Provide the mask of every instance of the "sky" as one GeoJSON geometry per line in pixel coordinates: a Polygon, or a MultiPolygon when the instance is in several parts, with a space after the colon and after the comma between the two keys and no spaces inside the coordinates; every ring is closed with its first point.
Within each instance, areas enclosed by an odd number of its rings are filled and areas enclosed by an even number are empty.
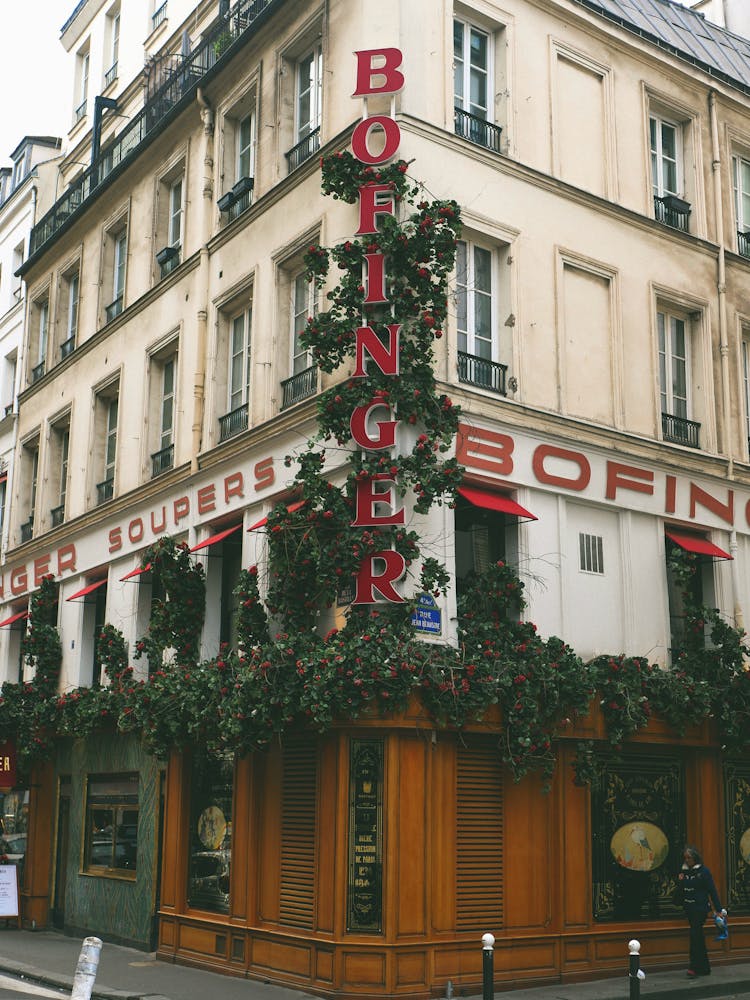
{"type": "Polygon", "coordinates": [[[60,40],[60,29],[74,9],[77,0],[0,0],[2,7],[2,29],[0,33],[0,93],[5,95],[0,112],[0,166],[10,166],[10,154],[26,134],[66,136],[70,103],[67,57],[60,40]]]}

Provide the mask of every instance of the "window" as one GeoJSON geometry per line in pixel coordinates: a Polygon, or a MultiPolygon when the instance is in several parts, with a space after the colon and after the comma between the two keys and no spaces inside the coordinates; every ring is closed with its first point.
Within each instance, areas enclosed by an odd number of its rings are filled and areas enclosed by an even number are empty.
{"type": "Polygon", "coordinates": [[[256,97],[253,91],[242,97],[226,114],[224,134],[225,138],[223,175],[225,179],[226,192],[219,200],[218,204],[221,212],[227,213],[228,221],[234,220],[250,206],[254,187],[256,132],[255,105],[256,97]]]}
{"type": "Polygon", "coordinates": [[[135,879],[137,860],[138,822],[138,774],[116,774],[112,775],[88,775],[86,795],[85,826],[84,869],[88,874],[125,877],[135,879]]]}
{"type": "Polygon", "coordinates": [[[485,388],[506,395],[507,365],[498,363],[498,327],[495,304],[498,300],[495,259],[492,251],[487,248],[460,240],[457,245],[456,268],[456,295],[458,365],[460,381],[485,388]]]}
{"type": "Polygon", "coordinates": [[[318,151],[320,144],[320,134],[322,98],[322,48],[318,46],[296,61],[295,74],[296,87],[294,116],[295,126],[295,144],[287,154],[288,167],[290,172],[318,151]]]}
{"type": "Polygon", "coordinates": [[[96,492],[95,504],[100,505],[113,497],[116,469],[119,404],[119,381],[115,381],[95,392],[94,401],[94,447],[92,459],[92,485],[96,492]]]}
{"type": "Polygon", "coordinates": [[[124,294],[126,275],[127,251],[127,227],[120,226],[107,234],[105,245],[105,271],[109,276],[111,283],[111,297],[110,302],[105,308],[105,322],[110,322],[122,312],[124,307],[124,294]]]}
{"type": "Polygon", "coordinates": [[[106,30],[107,34],[108,54],[108,58],[105,56],[105,65],[108,67],[105,73],[104,82],[104,88],[108,87],[117,79],[118,73],[119,46],[120,34],[120,11],[118,10],[108,16],[106,30]]]}
{"type": "Polygon", "coordinates": [[[177,354],[173,347],[152,358],[151,379],[152,391],[150,395],[150,423],[154,430],[152,440],[157,449],[151,454],[151,478],[157,476],[173,467],[174,463],[174,446],[177,363],[177,354]]]}
{"type": "Polygon", "coordinates": [[[662,433],[665,440],[691,447],[699,447],[700,424],[688,419],[691,412],[690,385],[690,373],[691,369],[689,325],[686,317],[658,311],[657,318],[660,392],[662,420],[662,433]]]}
{"type": "Polygon", "coordinates": [[[498,510],[492,510],[475,504],[459,495],[455,510],[455,568],[456,590],[459,597],[478,575],[487,571],[492,564],[500,561],[516,563],[518,558],[518,534],[516,517],[498,510]]]}
{"type": "Polygon", "coordinates": [[[33,535],[33,531],[37,494],[39,463],[39,438],[37,437],[23,444],[22,452],[21,517],[25,506],[27,519],[21,526],[20,532],[21,542],[29,541],[33,535]]]}
{"type": "Polygon", "coordinates": [[[317,369],[312,364],[310,353],[301,345],[300,336],[306,325],[307,318],[317,312],[317,295],[315,281],[308,281],[305,271],[294,273],[291,279],[291,304],[290,311],[291,329],[290,333],[291,351],[291,376],[282,383],[283,393],[282,408],[289,406],[317,392],[317,369]]]}
{"type": "Polygon", "coordinates": [[[40,379],[45,373],[49,334],[49,299],[46,297],[32,304],[32,327],[36,343],[34,352],[32,356],[33,362],[30,381],[33,383],[40,379]]]}
{"type": "Polygon", "coordinates": [[[216,912],[225,913],[229,912],[232,850],[232,815],[234,756],[227,753],[216,759],[197,753],[193,757],[190,787],[191,791],[191,836],[187,894],[189,907],[216,912]]]}
{"type": "Polygon", "coordinates": [[[658,221],[683,231],[688,231],[691,206],[682,196],[684,180],[683,129],[679,123],[656,114],[650,114],[649,119],[651,174],[655,217],[658,221]]]}
{"type": "Polygon", "coordinates": [[[154,0],[153,7],[153,11],[151,17],[151,29],[154,30],[166,21],[167,17],[167,0],[154,0]]]}
{"type": "Polygon", "coordinates": [[[0,474],[0,547],[2,547],[3,535],[3,531],[5,524],[5,516],[7,493],[7,481],[8,477],[7,472],[0,474]]]}
{"type": "Polygon", "coordinates": [[[158,207],[156,246],[161,247],[156,254],[156,260],[160,270],[159,277],[163,278],[179,265],[184,235],[183,231],[184,227],[184,160],[160,179],[157,193],[158,207]]]}
{"type": "Polygon", "coordinates": [[[495,48],[493,36],[490,32],[456,17],[453,22],[454,119],[455,134],[500,153],[501,126],[495,123],[495,109],[494,60],[495,48]]]}
{"type": "Polygon", "coordinates": [[[74,125],[82,120],[86,114],[87,108],[88,86],[90,62],[90,55],[88,49],[78,53],[77,57],[76,74],[76,98],[74,102],[74,125]]]}
{"type": "Polygon", "coordinates": [[[580,570],[587,573],[604,574],[603,545],[603,540],[602,536],[585,533],[579,533],[579,542],[580,570]]]}
{"type": "MultiPolygon", "coordinates": [[[[684,547],[667,536],[666,541],[666,567],[670,633],[670,647],[673,663],[686,643],[686,615],[688,611],[687,603],[696,608],[706,605],[713,607],[715,603],[713,564],[711,557],[698,556],[696,571],[688,581],[687,591],[684,591],[675,576],[671,563],[674,556],[684,547]]],[[[684,534],[680,531],[678,536],[691,545],[695,540],[698,544],[708,541],[700,537],[684,534]]]]}
{"type": "Polygon", "coordinates": [[[68,274],[64,279],[63,298],[65,311],[64,320],[64,331],[63,338],[60,348],[61,360],[66,358],[75,349],[78,326],[80,278],[78,268],[68,274]]]}
{"type": "Polygon", "coordinates": [[[22,242],[13,250],[12,269],[12,273],[14,285],[12,292],[13,299],[17,302],[21,300],[23,289],[21,277],[16,277],[16,273],[23,264],[24,256],[24,242],[22,242]]]}
{"type": "Polygon", "coordinates": [[[3,413],[4,417],[10,416],[15,410],[16,381],[17,371],[17,353],[14,351],[5,357],[3,367],[2,395],[3,413]]]}
{"type": "Polygon", "coordinates": [[[65,514],[65,506],[67,493],[70,434],[69,418],[53,426],[50,440],[51,452],[50,456],[52,484],[56,491],[55,506],[50,510],[51,527],[55,527],[63,522],[65,514]]]}
{"type": "Polygon", "coordinates": [[[747,339],[743,339],[741,348],[742,352],[742,362],[743,394],[745,410],[745,429],[748,448],[750,454],[750,343],[747,339]]]}
{"type": "Polygon", "coordinates": [[[229,324],[229,348],[227,389],[228,401],[228,413],[220,419],[220,440],[224,440],[247,428],[249,423],[250,373],[250,343],[252,319],[252,306],[248,306],[245,310],[232,317],[229,324]]]}
{"type": "Polygon", "coordinates": [[[750,257],[750,160],[735,154],[732,159],[734,200],[738,243],[738,252],[744,256],[750,257]]]}
{"type": "Polygon", "coordinates": [[[29,172],[31,164],[31,145],[26,143],[17,157],[13,162],[11,185],[12,190],[19,186],[29,172]]]}

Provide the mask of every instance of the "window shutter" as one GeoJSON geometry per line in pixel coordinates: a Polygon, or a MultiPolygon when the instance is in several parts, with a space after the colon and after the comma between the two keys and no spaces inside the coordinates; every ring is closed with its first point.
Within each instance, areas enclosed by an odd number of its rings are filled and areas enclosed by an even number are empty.
{"type": "Polygon", "coordinates": [[[487,931],[500,929],[502,925],[503,882],[502,875],[503,845],[503,778],[499,749],[493,740],[476,740],[465,746],[459,745],[457,749],[456,860],[456,929],[461,930],[487,931]]]}
{"type": "Polygon", "coordinates": [[[316,814],[317,786],[317,746],[310,738],[289,738],[284,745],[283,766],[281,857],[280,923],[307,929],[313,929],[315,898],[316,814]]]}

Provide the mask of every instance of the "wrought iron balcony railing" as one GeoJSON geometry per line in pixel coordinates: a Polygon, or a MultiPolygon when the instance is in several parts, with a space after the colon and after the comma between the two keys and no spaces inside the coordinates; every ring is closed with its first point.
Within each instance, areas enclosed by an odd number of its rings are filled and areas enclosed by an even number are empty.
{"type": "Polygon", "coordinates": [[[113,497],[114,480],[114,476],[112,476],[99,483],[96,484],[97,496],[97,505],[102,504],[113,497]]]}
{"type": "Polygon", "coordinates": [[[688,232],[691,209],[690,203],[674,195],[669,194],[662,197],[654,196],[654,211],[656,220],[666,225],[684,232],[688,232]]]}
{"type": "Polygon", "coordinates": [[[62,343],[60,348],[61,354],[61,360],[63,360],[69,356],[75,349],[75,334],[67,339],[62,343]]]}
{"type": "Polygon", "coordinates": [[[33,527],[34,521],[32,515],[27,522],[21,525],[20,534],[22,543],[30,540],[33,535],[33,527]]]}
{"type": "Polygon", "coordinates": [[[458,356],[458,367],[459,381],[465,383],[484,388],[506,396],[506,385],[507,365],[484,359],[459,351],[458,356]]]}
{"type": "Polygon", "coordinates": [[[104,81],[104,87],[105,89],[111,85],[117,78],[118,74],[118,62],[116,61],[105,74],[104,81]]]}
{"type": "Polygon", "coordinates": [[[219,440],[223,441],[247,429],[248,427],[248,403],[236,408],[225,415],[219,418],[219,440]]]}
{"type": "Polygon", "coordinates": [[[63,523],[64,517],[65,505],[64,503],[50,510],[51,525],[53,528],[63,523]]]}
{"type": "Polygon", "coordinates": [[[316,153],[320,147],[320,125],[294,146],[285,154],[288,166],[288,172],[290,173],[297,169],[300,165],[316,153]]]}
{"type": "Polygon", "coordinates": [[[152,467],[152,478],[153,478],[172,468],[174,463],[174,443],[151,455],[152,467]]]}
{"type": "Polygon", "coordinates": [[[76,124],[82,120],[85,117],[87,108],[87,100],[85,100],[75,109],[74,116],[74,124],[76,124]]]}
{"type": "Polygon", "coordinates": [[[699,441],[700,423],[662,412],[662,429],[663,439],[668,442],[680,444],[692,448],[700,448],[699,441]]]}
{"type": "Polygon", "coordinates": [[[106,323],[109,323],[121,313],[123,309],[123,296],[122,294],[110,304],[106,307],[105,311],[106,323]]]}
{"type": "Polygon", "coordinates": [[[475,144],[483,146],[497,153],[501,153],[501,139],[502,127],[487,121],[460,108],[454,107],[454,126],[455,134],[467,139],[475,144]]]}
{"type": "Polygon", "coordinates": [[[167,19],[167,0],[156,9],[152,15],[152,30],[154,30],[167,19]]]}
{"type": "MultiPolygon", "coordinates": [[[[134,158],[163,130],[165,119],[180,106],[187,106],[193,99],[197,88],[219,63],[231,57],[240,38],[250,36],[286,0],[238,0],[229,10],[219,16],[189,54],[177,54],[158,60],[158,84],[148,89],[144,107],[127,122],[113,140],[104,147],[89,168],[85,170],[32,229],[29,248],[29,257],[37,253],[60,229],[76,211],[82,210],[110,174],[134,158]]],[[[166,16],[166,3],[153,14],[155,18],[163,9],[166,16]]]]}
{"type": "Polygon", "coordinates": [[[737,231],[738,249],[738,253],[745,257],[750,257],[750,231],[747,232],[737,231]]]}
{"type": "Polygon", "coordinates": [[[282,401],[281,408],[285,409],[310,396],[314,395],[317,391],[317,367],[314,365],[281,382],[282,392],[282,401]]]}
{"type": "Polygon", "coordinates": [[[42,378],[45,373],[45,361],[42,361],[38,364],[32,368],[31,375],[31,382],[32,384],[42,378]]]}

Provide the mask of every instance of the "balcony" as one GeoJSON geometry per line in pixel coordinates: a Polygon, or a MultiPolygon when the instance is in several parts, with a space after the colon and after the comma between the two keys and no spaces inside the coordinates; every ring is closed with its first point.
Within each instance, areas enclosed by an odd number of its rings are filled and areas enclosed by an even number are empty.
{"type": "Polygon", "coordinates": [[[285,154],[288,166],[288,172],[291,173],[295,170],[304,162],[314,155],[320,149],[320,125],[300,141],[285,154]]]}
{"type": "Polygon", "coordinates": [[[230,222],[237,218],[251,206],[254,181],[253,177],[243,177],[235,184],[232,189],[220,198],[217,203],[221,212],[227,214],[230,222]]]}
{"type": "MultiPolygon", "coordinates": [[[[28,257],[33,257],[51,240],[76,212],[84,210],[89,200],[98,194],[108,176],[136,158],[149,143],[163,132],[166,119],[193,102],[196,90],[224,59],[237,50],[235,43],[242,37],[250,37],[286,0],[238,0],[227,12],[219,16],[205,32],[189,54],[180,53],[158,60],[156,85],[148,80],[144,107],[126,123],[118,134],[32,229],[28,257]],[[229,39],[229,44],[216,45],[220,39],[229,39]]],[[[153,14],[153,19],[166,16],[166,3],[153,14]]]]}
{"type": "Polygon", "coordinates": [[[156,9],[152,15],[152,30],[154,30],[162,24],[167,19],[167,0],[156,9]]]}
{"type": "Polygon", "coordinates": [[[121,313],[123,309],[123,295],[121,295],[105,308],[105,319],[106,323],[109,323],[121,313]]]}
{"type": "Polygon", "coordinates": [[[86,114],[87,104],[87,100],[85,100],[74,110],[74,124],[78,123],[84,118],[86,114]]]}
{"type": "Polygon", "coordinates": [[[744,257],[750,258],[750,231],[744,232],[737,231],[738,253],[744,257]]]}
{"type": "Polygon", "coordinates": [[[507,365],[501,364],[459,351],[458,356],[458,373],[460,382],[483,388],[497,393],[506,396],[506,385],[507,365]]]}
{"type": "Polygon", "coordinates": [[[45,372],[45,363],[46,362],[42,361],[38,364],[32,368],[31,375],[31,384],[33,384],[44,376],[45,372]]]}
{"type": "Polygon", "coordinates": [[[105,74],[104,81],[104,90],[108,87],[117,79],[118,73],[118,64],[116,61],[105,74]]]}
{"type": "Polygon", "coordinates": [[[99,483],[96,484],[97,498],[97,506],[113,498],[114,480],[114,476],[112,476],[99,483]]]}
{"type": "Polygon", "coordinates": [[[224,441],[247,429],[248,427],[248,403],[243,405],[231,411],[225,415],[219,418],[219,442],[224,441]]]}
{"type": "Polygon", "coordinates": [[[662,197],[654,196],[654,209],[656,221],[684,232],[688,232],[691,207],[690,203],[672,194],[668,194],[662,197]]]}
{"type": "Polygon", "coordinates": [[[501,136],[502,128],[460,108],[454,107],[454,130],[456,135],[489,149],[497,153],[501,153],[501,136]]]}
{"type": "Polygon", "coordinates": [[[663,439],[668,442],[675,443],[692,448],[700,448],[699,439],[700,423],[662,412],[662,429],[663,439]]]}
{"type": "Polygon", "coordinates": [[[33,536],[33,516],[31,516],[28,521],[21,525],[20,534],[22,543],[29,541],[33,536]]]}
{"type": "Polygon", "coordinates": [[[166,246],[156,253],[156,259],[160,269],[160,277],[164,278],[180,264],[180,250],[179,246],[166,246]]]}
{"type": "Polygon", "coordinates": [[[69,356],[75,349],[75,334],[63,342],[60,347],[61,355],[61,360],[63,360],[69,356]]]}
{"type": "Polygon", "coordinates": [[[172,468],[174,463],[174,445],[172,444],[151,455],[152,469],[152,478],[156,477],[172,468]]]}
{"type": "Polygon", "coordinates": [[[63,523],[65,508],[65,504],[63,503],[60,505],[51,509],[50,513],[51,527],[56,527],[63,523]]]}
{"type": "Polygon", "coordinates": [[[291,377],[281,382],[282,392],[282,401],[281,408],[285,409],[317,393],[317,367],[313,365],[291,377]]]}

